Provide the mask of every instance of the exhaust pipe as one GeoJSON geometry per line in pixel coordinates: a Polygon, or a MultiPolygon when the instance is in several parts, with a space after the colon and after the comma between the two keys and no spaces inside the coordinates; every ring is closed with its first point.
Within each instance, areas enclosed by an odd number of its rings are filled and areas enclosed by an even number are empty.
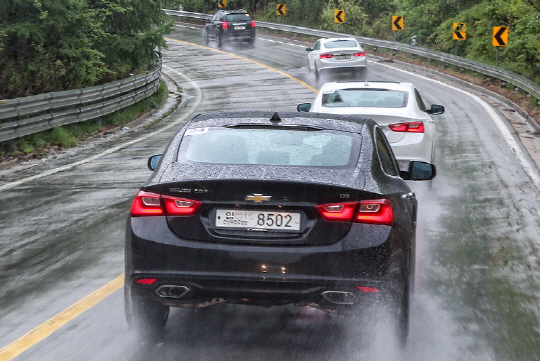
{"type": "Polygon", "coordinates": [[[185,286],[169,285],[164,285],[159,287],[156,291],[156,292],[160,297],[165,298],[173,298],[177,299],[182,297],[191,290],[187,287],[185,286]]]}
{"type": "Polygon", "coordinates": [[[325,299],[335,304],[346,305],[351,305],[357,302],[359,300],[358,299],[354,294],[350,292],[338,291],[326,291],[322,293],[322,294],[325,299]]]}

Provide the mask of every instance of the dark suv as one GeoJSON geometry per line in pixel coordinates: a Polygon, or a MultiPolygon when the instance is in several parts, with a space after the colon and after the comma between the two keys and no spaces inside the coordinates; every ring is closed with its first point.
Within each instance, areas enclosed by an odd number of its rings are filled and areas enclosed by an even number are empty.
{"type": "Polygon", "coordinates": [[[224,42],[234,41],[239,42],[246,42],[251,45],[254,45],[256,31],[255,28],[256,27],[255,22],[249,14],[244,10],[220,10],[209,20],[205,20],[206,24],[204,30],[204,40],[205,44],[208,44],[209,40],[214,40],[219,48],[224,42]]]}

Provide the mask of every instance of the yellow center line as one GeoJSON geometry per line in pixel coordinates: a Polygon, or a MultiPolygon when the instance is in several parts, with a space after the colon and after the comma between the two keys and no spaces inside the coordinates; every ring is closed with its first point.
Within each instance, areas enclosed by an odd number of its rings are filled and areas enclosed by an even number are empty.
{"type": "Polygon", "coordinates": [[[46,338],[58,329],[64,325],[89,309],[116,291],[122,288],[124,280],[124,273],[112,281],[60,313],[0,350],[0,361],[9,361],[13,359],[29,348],[46,338]]]}
{"type": "Polygon", "coordinates": [[[306,83],[284,72],[269,66],[253,60],[236,55],[237,54],[230,53],[220,50],[197,44],[169,38],[164,38],[167,40],[178,42],[210,50],[224,54],[253,63],[260,66],[267,68],[287,77],[297,82],[311,90],[316,93],[319,91],[306,83]]]}
{"type": "MultiPolygon", "coordinates": [[[[49,336],[55,331],[64,325],[91,308],[104,299],[116,291],[123,287],[124,279],[124,273],[112,281],[55,316],[32,330],[10,344],[0,350],[0,361],[10,361],[28,349],[49,336]]],[[[299,83],[317,94],[317,90],[306,83],[284,72],[253,60],[249,59],[230,53],[204,46],[179,40],[166,38],[168,40],[174,41],[207,49],[235,57],[272,70],[299,83]]]]}

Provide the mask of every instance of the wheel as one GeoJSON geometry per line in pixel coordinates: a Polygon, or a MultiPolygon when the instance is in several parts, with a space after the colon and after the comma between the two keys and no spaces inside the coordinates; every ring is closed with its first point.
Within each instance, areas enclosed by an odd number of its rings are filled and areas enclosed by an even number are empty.
{"type": "Polygon", "coordinates": [[[312,68],[311,70],[309,59],[307,62],[307,67],[308,73],[311,73],[312,72],[312,68]]]}
{"type": "Polygon", "coordinates": [[[410,297],[410,291],[409,282],[405,282],[407,283],[402,287],[400,291],[396,291],[392,296],[390,300],[390,307],[391,315],[395,325],[396,329],[396,333],[398,340],[402,346],[406,346],[408,338],[409,330],[410,297]]]}
{"type": "Polygon", "coordinates": [[[247,42],[250,47],[254,47],[255,43],[255,38],[249,38],[247,42]]]}
{"type": "Polygon", "coordinates": [[[314,68],[315,76],[317,80],[318,80],[320,76],[319,71],[315,63],[314,68]]]}
{"type": "Polygon", "coordinates": [[[216,45],[217,47],[221,47],[223,45],[223,41],[221,36],[218,32],[216,35],[216,45]]]}
{"type": "Polygon", "coordinates": [[[209,42],[208,33],[206,29],[205,29],[203,33],[203,37],[204,43],[205,44],[207,45],[209,42]]]}
{"type": "Polygon", "coordinates": [[[138,334],[145,339],[156,339],[162,336],[163,329],[167,322],[170,308],[156,301],[146,299],[137,297],[133,297],[129,287],[124,286],[124,307],[126,319],[129,326],[135,330],[138,334]]]}

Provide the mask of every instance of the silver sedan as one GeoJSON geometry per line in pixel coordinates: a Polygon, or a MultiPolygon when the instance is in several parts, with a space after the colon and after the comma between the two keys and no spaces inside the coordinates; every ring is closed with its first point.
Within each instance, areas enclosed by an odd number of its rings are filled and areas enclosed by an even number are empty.
{"type": "Polygon", "coordinates": [[[308,72],[315,72],[317,79],[321,71],[326,71],[330,69],[353,70],[363,70],[367,68],[367,58],[366,53],[362,47],[355,38],[350,37],[348,38],[327,38],[318,40],[313,47],[307,47],[305,51],[309,51],[308,58],[308,72]]]}

